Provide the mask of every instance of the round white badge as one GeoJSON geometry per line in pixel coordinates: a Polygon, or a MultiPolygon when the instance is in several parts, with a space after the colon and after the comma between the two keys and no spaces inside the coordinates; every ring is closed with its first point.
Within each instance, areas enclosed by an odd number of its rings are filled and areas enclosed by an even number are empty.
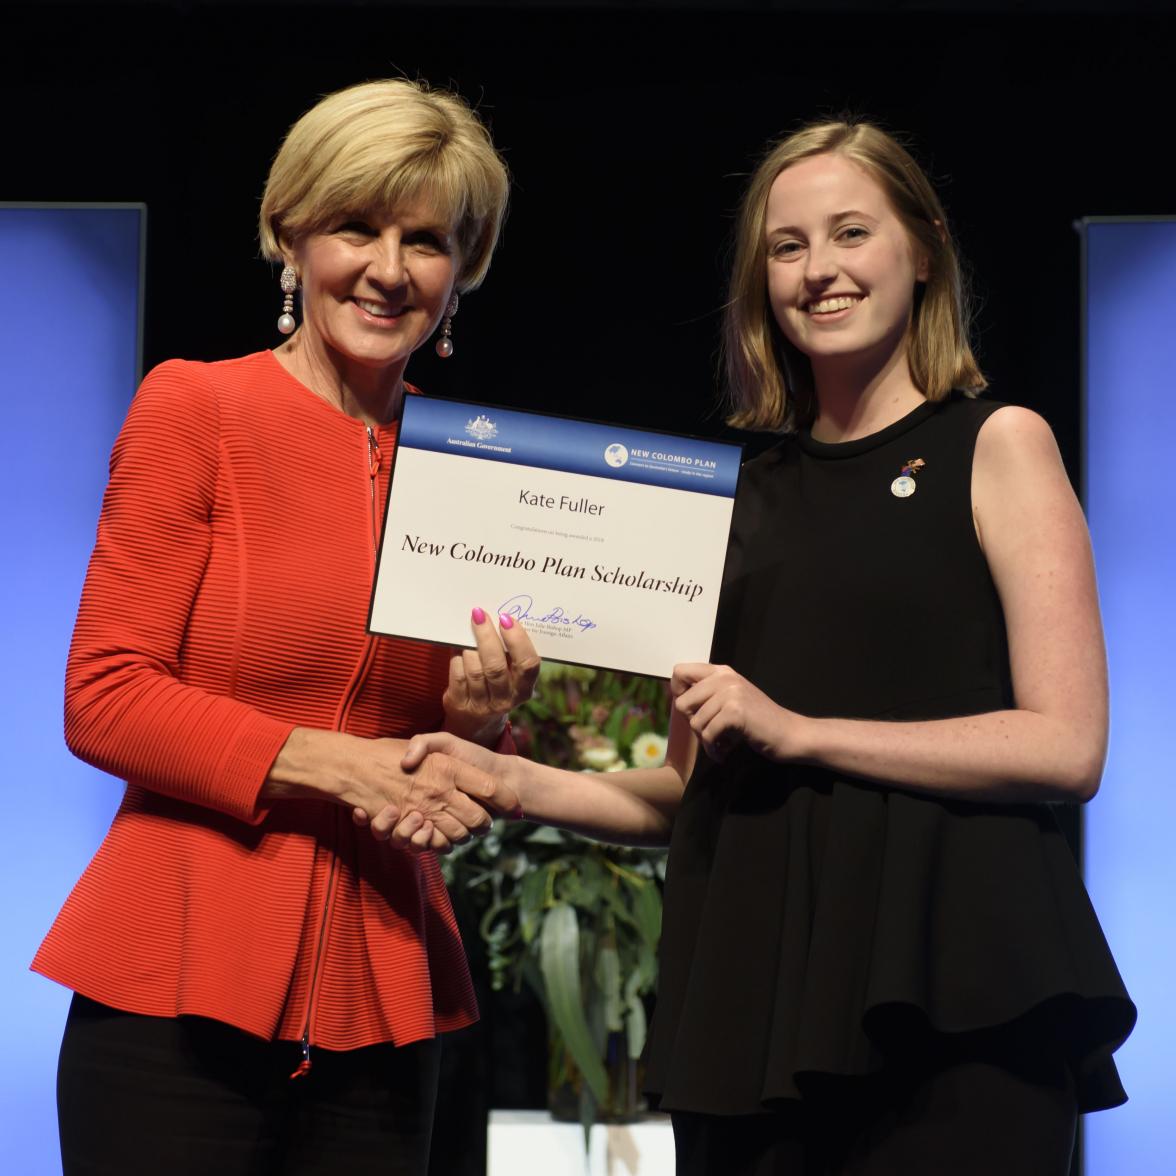
{"type": "Polygon", "coordinates": [[[905,498],[914,494],[916,489],[916,481],[911,477],[903,475],[894,479],[890,488],[893,495],[900,498],[905,498]]]}

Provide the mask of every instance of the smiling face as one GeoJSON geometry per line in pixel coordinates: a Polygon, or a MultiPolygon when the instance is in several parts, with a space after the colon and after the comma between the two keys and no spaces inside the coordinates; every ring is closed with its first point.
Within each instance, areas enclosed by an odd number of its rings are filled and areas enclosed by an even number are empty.
{"type": "Polygon", "coordinates": [[[309,350],[326,353],[338,366],[402,370],[409,356],[430,336],[443,314],[454,288],[457,264],[453,227],[445,223],[426,200],[417,198],[385,214],[341,215],[326,230],[309,234],[289,251],[289,259],[298,272],[302,288],[303,323],[299,333],[309,350]]]}
{"type": "Polygon", "coordinates": [[[920,257],[880,185],[860,166],[840,154],[823,154],[800,160],[779,173],[769,190],[765,219],[768,297],[774,317],[785,337],[817,366],[843,358],[876,358],[882,364],[904,345],[910,324],[916,281],[926,280],[927,262],[920,257]]]}

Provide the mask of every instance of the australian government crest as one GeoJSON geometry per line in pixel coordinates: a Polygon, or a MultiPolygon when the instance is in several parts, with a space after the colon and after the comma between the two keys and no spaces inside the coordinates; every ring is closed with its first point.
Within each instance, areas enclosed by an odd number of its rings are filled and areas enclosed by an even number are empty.
{"type": "Polygon", "coordinates": [[[480,414],[467,422],[465,429],[467,435],[480,441],[487,441],[497,436],[497,426],[484,414],[480,414]]]}

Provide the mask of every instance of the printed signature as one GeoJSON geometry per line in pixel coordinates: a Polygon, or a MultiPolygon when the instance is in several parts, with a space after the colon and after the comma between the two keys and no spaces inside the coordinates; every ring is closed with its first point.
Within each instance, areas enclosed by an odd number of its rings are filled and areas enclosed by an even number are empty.
{"type": "Polygon", "coordinates": [[[579,613],[573,615],[561,606],[556,606],[544,611],[535,609],[532,596],[525,594],[518,594],[508,599],[498,610],[499,614],[509,616],[517,621],[530,620],[536,623],[544,623],[577,627],[583,632],[597,627],[595,622],[579,613]]]}

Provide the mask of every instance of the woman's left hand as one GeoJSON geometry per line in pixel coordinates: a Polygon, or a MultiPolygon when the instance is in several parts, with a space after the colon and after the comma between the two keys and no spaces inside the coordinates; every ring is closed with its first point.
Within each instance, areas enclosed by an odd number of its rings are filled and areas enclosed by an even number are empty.
{"type": "Polygon", "coordinates": [[[541,660],[524,628],[510,616],[501,616],[499,629],[481,608],[475,608],[470,616],[477,648],[462,651],[451,659],[448,682],[442,701],[445,713],[445,730],[462,738],[488,746],[493,745],[502,734],[508,712],[531,698],[539,671],[541,660]]]}
{"type": "Polygon", "coordinates": [[[775,760],[797,758],[797,744],[801,717],[777,705],[765,694],[728,666],[699,663],[683,663],[674,667],[671,683],[675,709],[684,716],[710,758],[721,761],[741,742],[757,754],[775,760]]]}

